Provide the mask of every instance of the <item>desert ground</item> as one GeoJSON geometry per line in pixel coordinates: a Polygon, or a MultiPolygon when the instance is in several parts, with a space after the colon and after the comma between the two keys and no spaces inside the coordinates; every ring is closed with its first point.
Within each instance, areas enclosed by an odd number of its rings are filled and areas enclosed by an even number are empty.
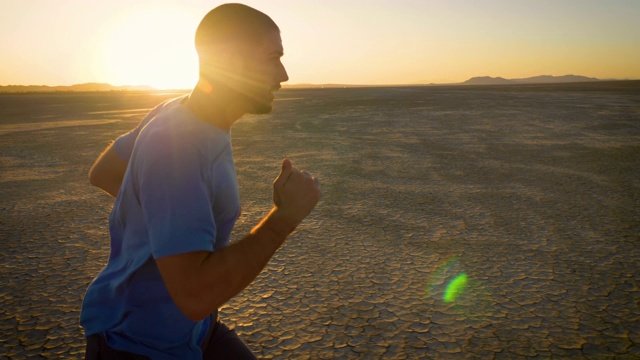
{"type": "MultiPolygon", "coordinates": [[[[324,198],[251,286],[221,309],[221,319],[235,330],[260,359],[471,359],[640,358],[640,83],[603,85],[361,88],[341,89],[282,89],[272,115],[248,116],[234,126],[232,137],[243,211],[233,235],[236,239],[248,232],[271,207],[271,184],[284,157],[321,178],[324,198]]],[[[85,344],[78,318],[85,289],[107,261],[109,251],[108,216],[114,199],[88,184],[87,173],[93,161],[111,140],[132,128],[152,106],[178,93],[110,93],[0,94],[0,359],[82,358],[85,344]]]]}

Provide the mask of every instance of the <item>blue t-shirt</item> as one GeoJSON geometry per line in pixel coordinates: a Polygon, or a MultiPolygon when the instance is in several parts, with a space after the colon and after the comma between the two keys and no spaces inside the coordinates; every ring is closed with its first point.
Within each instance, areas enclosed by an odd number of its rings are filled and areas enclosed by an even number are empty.
{"type": "Polygon", "coordinates": [[[156,258],[201,250],[212,252],[228,245],[231,232],[240,210],[237,182],[230,141],[230,133],[200,120],[178,101],[173,101],[152,112],[134,131],[116,141],[116,151],[126,160],[127,141],[135,140],[121,187],[109,219],[111,251],[107,265],[91,283],[85,296],[80,320],[87,336],[100,333],[111,347],[148,356],[153,359],[200,359],[202,355],[199,344],[208,326],[208,320],[195,322],[187,318],[174,304],[157,268],[156,258]]]}

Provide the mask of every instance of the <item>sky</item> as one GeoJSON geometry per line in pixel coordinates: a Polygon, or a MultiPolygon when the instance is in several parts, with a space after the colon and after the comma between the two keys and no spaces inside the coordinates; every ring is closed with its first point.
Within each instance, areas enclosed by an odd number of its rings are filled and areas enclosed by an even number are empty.
{"type": "MultiPolygon", "coordinates": [[[[475,76],[519,78],[541,75],[562,75],[573,74],[606,79],[640,79],[640,0],[255,0],[242,2],[270,15],[280,27],[285,53],[283,60],[292,84],[417,84],[461,82],[475,76]]],[[[113,85],[147,85],[160,89],[189,89],[197,82],[197,57],[193,44],[195,30],[201,18],[222,1],[189,0],[0,0],[0,85],[68,85],[91,82],[109,83],[113,85]]]]}

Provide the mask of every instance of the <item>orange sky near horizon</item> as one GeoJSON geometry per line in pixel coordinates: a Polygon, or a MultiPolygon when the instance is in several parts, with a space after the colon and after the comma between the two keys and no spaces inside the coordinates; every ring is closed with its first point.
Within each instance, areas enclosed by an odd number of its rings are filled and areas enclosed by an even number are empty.
{"type": "MultiPolygon", "coordinates": [[[[243,2],[270,15],[281,28],[285,54],[283,61],[289,73],[291,84],[309,83],[374,84],[455,83],[476,76],[499,76],[507,78],[574,74],[607,79],[640,79],[640,4],[639,0],[542,0],[532,1],[487,0],[474,2],[459,0],[374,0],[365,2],[356,0],[288,0],[268,1],[250,0],[243,2]]],[[[208,11],[223,2],[195,0],[112,0],[108,2],[91,2],[80,0],[0,0],[0,85],[67,85],[90,82],[102,82],[114,85],[149,85],[158,89],[191,88],[197,79],[197,59],[193,44],[193,35],[200,20],[208,11]]]]}

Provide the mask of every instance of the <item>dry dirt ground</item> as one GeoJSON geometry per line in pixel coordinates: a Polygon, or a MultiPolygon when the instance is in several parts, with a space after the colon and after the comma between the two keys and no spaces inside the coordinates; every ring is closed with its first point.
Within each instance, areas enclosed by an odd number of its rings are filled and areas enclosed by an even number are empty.
{"type": "MultiPolygon", "coordinates": [[[[221,309],[222,320],[235,329],[259,358],[293,359],[552,358],[640,358],[640,92],[636,83],[625,87],[454,87],[282,90],[273,115],[246,117],[233,128],[233,142],[243,210],[234,233],[236,239],[249,230],[270,207],[271,185],[283,157],[321,177],[324,198],[313,213],[279,251],[255,283],[221,309]],[[453,295],[453,279],[466,279],[453,295]]],[[[92,93],[0,95],[0,359],[82,358],[85,338],[77,320],[85,288],[106,262],[109,251],[107,220],[113,199],[88,185],[86,174],[94,159],[110,140],[131,129],[150,107],[174,94],[92,93]]]]}

